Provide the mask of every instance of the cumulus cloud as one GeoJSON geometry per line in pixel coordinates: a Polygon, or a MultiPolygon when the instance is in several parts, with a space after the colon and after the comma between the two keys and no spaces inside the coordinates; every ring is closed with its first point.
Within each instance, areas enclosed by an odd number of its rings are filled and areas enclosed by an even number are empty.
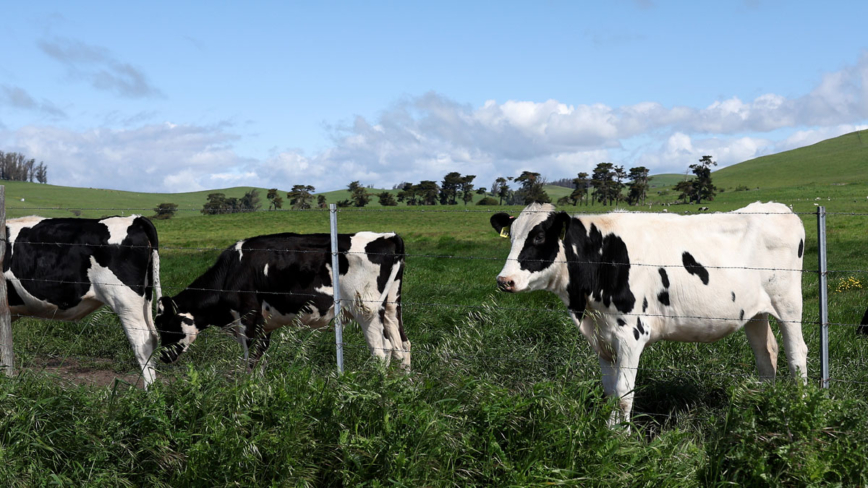
{"type": "Polygon", "coordinates": [[[105,48],[89,45],[79,41],[70,39],[59,38],[51,40],[42,40],[38,42],[38,47],[47,55],[65,66],[70,77],[87,81],[95,89],[114,93],[122,97],[131,98],[160,98],[164,96],[161,91],[151,84],[144,73],[130,64],[118,60],[105,48]]]}
{"type": "Polygon", "coordinates": [[[240,185],[252,184],[255,176],[241,169],[252,161],[238,156],[230,146],[238,137],[218,127],[204,127],[163,123],[143,126],[135,129],[100,129],[77,131],[45,126],[27,126],[9,134],[4,144],[8,150],[21,152],[37,160],[45,161],[49,168],[49,182],[71,186],[112,188],[133,191],[161,191],[180,192],[222,187],[228,182],[240,185]]]}
{"type": "Polygon", "coordinates": [[[555,100],[539,101],[488,101],[478,107],[462,104],[434,92],[401,100],[372,121],[358,116],[351,123],[335,127],[332,132],[333,148],[309,158],[291,150],[267,162],[273,169],[280,166],[280,157],[293,162],[288,167],[297,177],[317,179],[328,173],[348,176],[343,179],[359,179],[379,186],[399,181],[438,178],[450,171],[481,175],[484,179],[517,174],[524,169],[533,169],[556,178],[592,168],[597,163],[617,156],[619,163],[627,165],[642,164],[656,171],[681,171],[707,153],[713,155],[721,167],[840,134],[868,118],[868,54],[863,54],[856,65],[825,75],[810,93],[793,99],[770,93],[745,102],[736,97],[715,101],[704,108],[666,107],[653,101],[613,108],[602,104],[572,105],[555,100]],[[803,127],[807,128],[784,141],[762,136],[774,131],[803,127]]]}
{"type": "MultiPolygon", "coordinates": [[[[711,155],[722,167],[763,155],[795,148],[866,127],[868,116],[868,53],[854,65],[824,76],[808,94],[789,98],[769,92],[746,102],[735,96],[713,102],[704,107],[667,107],[653,101],[617,107],[600,104],[570,104],[559,101],[489,100],[478,106],[461,103],[434,92],[401,99],[372,119],[357,117],[329,128],[330,148],[310,155],[296,148],[276,151],[262,161],[240,156],[232,145],[241,138],[224,124],[210,127],[148,123],[156,114],[145,112],[131,116],[110,113],[110,118],[124,129],[103,129],[77,132],[53,127],[25,127],[10,134],[7,146],[50,164],[52,180],[79,186],[95,186],[152,191],[186,191],[242,185],[288,188],[295,184],[311,184],[321,191],[341,188],[354,179],[383,188],[402,181],[438,180],[450,171],[477,175],[476,186],[488,186],[497,176],[514,176],[531,169],[553,179],[591,170],[598,162],[609,161],[629,167],[643,165],[655,172],[681,172],[704,155],[711,155]]],[[[67,49],[76,64],[104,63],[106,53],[96,48],[67,49]]],[[[17,103],[31,104],[33,98],[19,97],[17,103]]]]}

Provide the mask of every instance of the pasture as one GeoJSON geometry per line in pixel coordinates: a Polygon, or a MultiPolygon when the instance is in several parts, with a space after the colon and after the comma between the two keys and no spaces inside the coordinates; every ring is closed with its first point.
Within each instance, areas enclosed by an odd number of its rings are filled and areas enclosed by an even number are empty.
{"type": "MultiPolygon", "coordinates": [[[[643,355],[637,380],[634,426],[630,434],[605,427],[613,404],[603,399],[598,361],[557,298],[545,293],[509,295],[496,292],[495,281],[510,244],[496,235],[487,221],[495,207],[453,207],[341,210],[338,217],[339,232],[395,231],[405,239],[408,257],[403,295],[405,328],[413,345],[413,370],[409,375],[379,366],[369,356],[357,325],[351,323],[344,331],[346,374],[336,375],[333,331],[283,329],[274,335],[263,377],[242,372],[239,344],[220,330],[207,330],[175,366],[160,365],[157,385],[148,393],[134,386],[137,366],[116,317],[101,310],[79,324],[21,319],[13,325],[18,378],[0,381],[0,478],[6,486],[63,485],[233,486],[378,485],[434,486],[579,484],[584,485],[804,485],[833,483],[868,484],[868,336],[856,336],[853,325],[830,326],[832,388],[824,391],[815,386],[819,374],[817,273],[803,273],[804,316],[810,384],[804,388],[789,381],[783,353],[779,359],[779,380],[773,384],[758,383],[752,354],[742,331],[714,344],[655,343],[643,355]]],[[[805,270],[817,270],[816,202],[828,211],[829,320],[834,324],[857,324],[868,302],[868,183],[833,185],[825,184],[725,193],[707,205],[711,211],[728,211],[758,200],[791,203],[806,227],[805,270]],[[861,281],[861,288],[837,289],[849,277],[861,281]]],[[[291,211],[205,216],[193,210],[156,224],[160,234],[163,294],[174,295],[214,262],[220,250],[239,239],[272,232],[328,232],[328,211],[291,211]]],[[[695,205],[675,205],[669,212],[696,211],[695,205]]],[[[567,211],[608,211],[599,205],[567,211]]],[[[9,208],[10,217],[34,212],[9,208]]]]}

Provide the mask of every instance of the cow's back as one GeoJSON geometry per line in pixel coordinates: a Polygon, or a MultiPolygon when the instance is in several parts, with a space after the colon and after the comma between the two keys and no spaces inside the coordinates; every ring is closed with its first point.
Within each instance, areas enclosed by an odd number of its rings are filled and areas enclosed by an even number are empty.
{"type": "Polygon", "coordinates": [[[75,307],[84,297],[93,295],[91,287],[124,285],[140,296],[150,293],[153,280],[150,263],[151,253],[158,246],[156,230],[151,222],[139,216],[93,219],[24,217],[7,221],[7,234],[9,238],[9,251],[4,262],[4,274],[17,285],[9,291],[10,305],[34,304],[35,299],[63,310],[75,307]],[[109,270],[111,283],[105,283],[91,278],[94,269],[109,270]]]}
{"type": "Polygon", "coordinates": [[[743,322],[758,313],[774,309],[778,302],[800,303],[802,258],[804,253],[804,228],[800,219],[784,205],[772,203],[756,203],[733,212],[684,216],[669,214],[612,213],[603,215],[579,217],[585,226],[595,225],[604,236],[610,235],[624,243],[629,263],[628,290],[634,299],[633,313],[649,314],[649,322],[657,323],[652,332],[652,341],[661,338],[692,341],[712,341],[740,327],[743,322]]]}

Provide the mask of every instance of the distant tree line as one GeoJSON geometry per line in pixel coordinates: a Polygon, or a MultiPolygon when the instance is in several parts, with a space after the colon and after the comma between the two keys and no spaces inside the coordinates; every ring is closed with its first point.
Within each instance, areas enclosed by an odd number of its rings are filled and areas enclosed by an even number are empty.
{"type": "MultiPolygon", "coordinates": [[[[365,186],[357,180],[348,184],[349,197],[335,203],[339,207],[366,207],[375,197],[381,206],[397,206],[400,202],[410,206],[455,205],[462,201],[466,205],[474,201],[474,194],[484,196],[476,204],[481,205],[524,205],[535,202],[550,203],[551,199],[544,188],[548,181],[538,173],[524,170],[518,177],[497,177],[487,192],[485,188],[474,188],[475,175],[462,175],[458,172],[449,172],[441,181],[423,180],[418,183],[402,182],[385,191],[375,194],[368,191],[373,185],[365,186]]],[[[600,162],[591,173],[579,172],[576,178],[562,178],[550,184],[572,188],[572,193],[557,200],[558,205],[594,205],[613,206],[624,202],[630,205],[645,204],[651,178],[647,167],[641,166],[628,169],[610,162],[600,162]]],[[[703,156],[699,164],[689,165],[696,178],[677,183],[675,189],[681,192],[681,199],[700,203],[704,200],[713,200],[717,189],[711,182],[711,167],[717,164],[708,156],[703,156]]],[[[314,195],[314,186],[298,184],[286,193],[286,201],[276,188],[268,190],[266,198],[269,202],[268,210],[280,210],[287,200],[293,209],[327,208],[325,195],[314,195]]],[[[261,207],[258,190],[252,189],[240,198],[228,198],[222,193],[210,193],[201,211],[204,214],[215,214],[256,211],[261,207]]],[[[155,208],[159,218],[169,218],[175,211],[167,203],[166,208],[155,208]]]]}
{"type": "Polygon", "coordinates": [[[0,150],[0,180],[13,181],[26,181],[47,184],[47,168],[42,161],[37,165],[34,158],[29,159],[23,154],[15,152],[10,152],[6,153],[0,150]]]}
{"type": "Polygon", "coordinates": [[[207,196],[207,201],[203,206],[201,213],[207,215],[247,212],[253,212],[261,208],[259,193],[257,189],[251,189],[240,198],[234,197],[227,198],[224,193],[217,192],[211,193],[207,196]]]}

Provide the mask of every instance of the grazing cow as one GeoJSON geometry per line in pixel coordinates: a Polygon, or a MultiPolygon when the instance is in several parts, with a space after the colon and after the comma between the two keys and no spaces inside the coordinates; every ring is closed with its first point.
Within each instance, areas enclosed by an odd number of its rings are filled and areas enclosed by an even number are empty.
{"type": "Polygon", "coordinates": [[[707,211],[710,209],[706,206],[703,206],[698,209],[699,212],[707,211]]]}
{"type": "Polygon", "coordinates": [[[30,316],[60,320],[79,320],[103,305],[107,305],[118,315],[142,371],[144,387],[155,379],[152,354],[159,344],[153,320],[151,293],[156,288],[157,299],[160,295],[158,241],[156,229],[147,218],[134,216],[95,219],[24,217],[7,221],[8,250],[3,265],[11,314],[14,320],[22,316],[30,316]]]}
{"type": "MultiPolygon", "coordinates": [[[[252,370],[269,345],[271,332],[284,325],[301,324],[316,328],[326,327],[335,316],[331,265],[330,234],[283,234],[254,237],[240,241],[223,251],[214,265],[175,297],[163,297],[158,305],[156,323],[164,348],[160,359],[171,364],[192,344],[199,332],[211,326],[231,329],[242,346],[248,367],[252,370]]],[[[343,313],[358,320],[372,354],[388,363],[391,356],[408,370],[410,366],[410,343],[405,334],[401,314],[401,287],[404,263],[404,242],[394,233],[359,232],[355,234],[340,234],[338,239],[340,283],[343,313]]]]}
{"type": "Polygon", "coordinates": [[[857,332],[864,334],[868,334],[868,309],[866,309],[866,311],[861,321],[861,323],[859,327],[857,327],[857,332]]]}
{"type": "Polygon", "coordinates": [[[806,379],[806,349],[801,330],[802,301],[801,281],[804,229],[800,219],[781,203],[755,203],[734,212],[687,216],[660,214],[615,213],[572,217],[550,205],[531,204],[516,218],[500,212],[490,218],[495,230],[511,238],[511,251],[497,279],[499,289],[508,292],[549,289],[564,301],[572,318],[598,354],[605,393],[619,398],[621,418],[630,419],[634,386],[640,354],[646,346],[657,341],[714,342],[744,327],[762,379],[775,377],[778,347],[767,318],[771,314],[779,320],[791,374],[806,379]]]}

